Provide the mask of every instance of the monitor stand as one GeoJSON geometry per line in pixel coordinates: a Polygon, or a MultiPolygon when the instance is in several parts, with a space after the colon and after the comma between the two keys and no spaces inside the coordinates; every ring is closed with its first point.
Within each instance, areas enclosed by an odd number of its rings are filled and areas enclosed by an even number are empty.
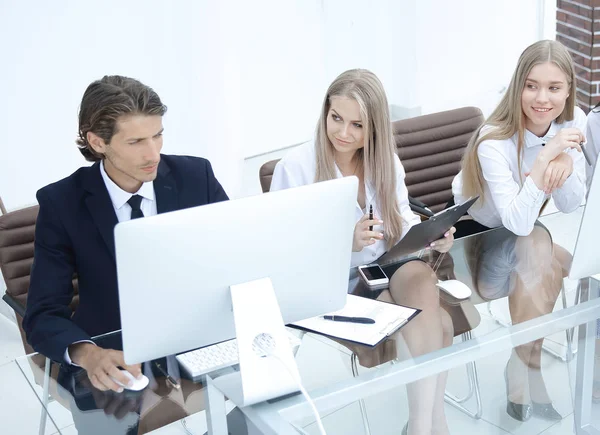
{"type": "Polygon", "coordinates": [[[270,278],[264,278],[230,286],[237,341],[240,371],[229,374],[213,379],[213,385],[236,405],[242,407],[285,395],[299,390],[299,375],[283,320],[270,278]],[[267,351],[267,356],[261,356],[261,348],[267,351]]]}

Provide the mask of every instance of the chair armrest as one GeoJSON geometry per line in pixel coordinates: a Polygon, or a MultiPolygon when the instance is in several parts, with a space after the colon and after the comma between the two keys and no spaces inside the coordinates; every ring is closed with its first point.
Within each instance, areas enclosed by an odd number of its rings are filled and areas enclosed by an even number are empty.
{"type": "Polygon", "coordinates": [[[426,204],[415,198],[410,196],[408,196],[409,204],[413,207],[417,207],[424,210],[431,215],[435,214],[430,210],[426,204]]]}
{"type": "Polygon", "coordinates": [[[409,195],[408,198],[410,206],[412,211],[422,216],[424,216],[428,218],[434,215],[434,213],[428,208],[426,204],[414,198],[409,195]]]}
{"type": "Polygon", "coordinates": [[[5,293],[2,298],[15,312],[18,316],[24,317],[25,315],[25,307],[13,297],[7,293],[5,293]]]}
{"type": "Polygon", "coordinates": [[[410,207],[412,211],[423,218],[427,219],[432,216],[435,214],[430,210],[425,208],[423,208],[418,206],[410,203],[410,207]]]}

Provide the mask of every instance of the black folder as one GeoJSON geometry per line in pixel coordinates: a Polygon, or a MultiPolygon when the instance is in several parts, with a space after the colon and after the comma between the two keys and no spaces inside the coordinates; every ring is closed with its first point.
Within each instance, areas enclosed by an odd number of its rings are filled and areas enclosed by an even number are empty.
{"type": "Polygon", "coordinates": [[[476,196],[469,199],[462,204],[456,205],[437,213],[425,221],[412,227],[404,237],[394,246],[388,251],[380,257],[377,263],[382,266],[396,262],[429,246],[431,242],[435,241],[441,238],[467,211],[477,200],[480,196],[476,196]]]}

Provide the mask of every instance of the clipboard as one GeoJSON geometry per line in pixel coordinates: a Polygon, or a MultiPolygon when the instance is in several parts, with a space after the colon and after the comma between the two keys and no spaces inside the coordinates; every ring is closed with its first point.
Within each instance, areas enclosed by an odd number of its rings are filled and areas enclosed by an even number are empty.
{"type": "Polygon", "coordinates": [[[410,228],[407,234],[394,246],[388,251],[381,256],[377,262],[381,266],[388,265],[417,252],[427,247],[430,243],[443,237],[444,233],[450,229],[468,210],[479,198],[478,195],[467,200],[463,203],[443,210],[426,220],[410,228]]]}
{"type": "Polygon", "coordinates": [[[368,317],[375,320],[375,324],[364,324],[326,320],[319,316],[292,323],[289,326],[356,343],[368,346],[374,347],[401,328],[422,311],[421,310],[404,306],[361,297],[349,294],[344,308],[335,312],[326,314],[354,317],[368,317]]]}

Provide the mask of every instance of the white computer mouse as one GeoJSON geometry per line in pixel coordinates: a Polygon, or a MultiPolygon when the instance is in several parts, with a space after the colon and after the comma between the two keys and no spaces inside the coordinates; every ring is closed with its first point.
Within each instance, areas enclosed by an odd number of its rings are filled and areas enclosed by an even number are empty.
{"type": "Polygon", "coordinates": [[[438,281],[437,286],[444,291],[453,297],[460,300],[469,298],[472,293],[471,289],[465,284],[460,281],[456,280],[448,280],[444,281],[438,281]]]}
{"type": "Polygon", "coordinates": [[[136,379],[132,374],[125,370],[119,370],[132,381],[132,385],[127,385],[123,384],[119,381],[111,376],[111,378],[115,383],[124,388],[128,390],[135,391],[140,391],[146,387],[149,383],[149,379],[145,375],[141,375],[140,379],[136,379]]]}

